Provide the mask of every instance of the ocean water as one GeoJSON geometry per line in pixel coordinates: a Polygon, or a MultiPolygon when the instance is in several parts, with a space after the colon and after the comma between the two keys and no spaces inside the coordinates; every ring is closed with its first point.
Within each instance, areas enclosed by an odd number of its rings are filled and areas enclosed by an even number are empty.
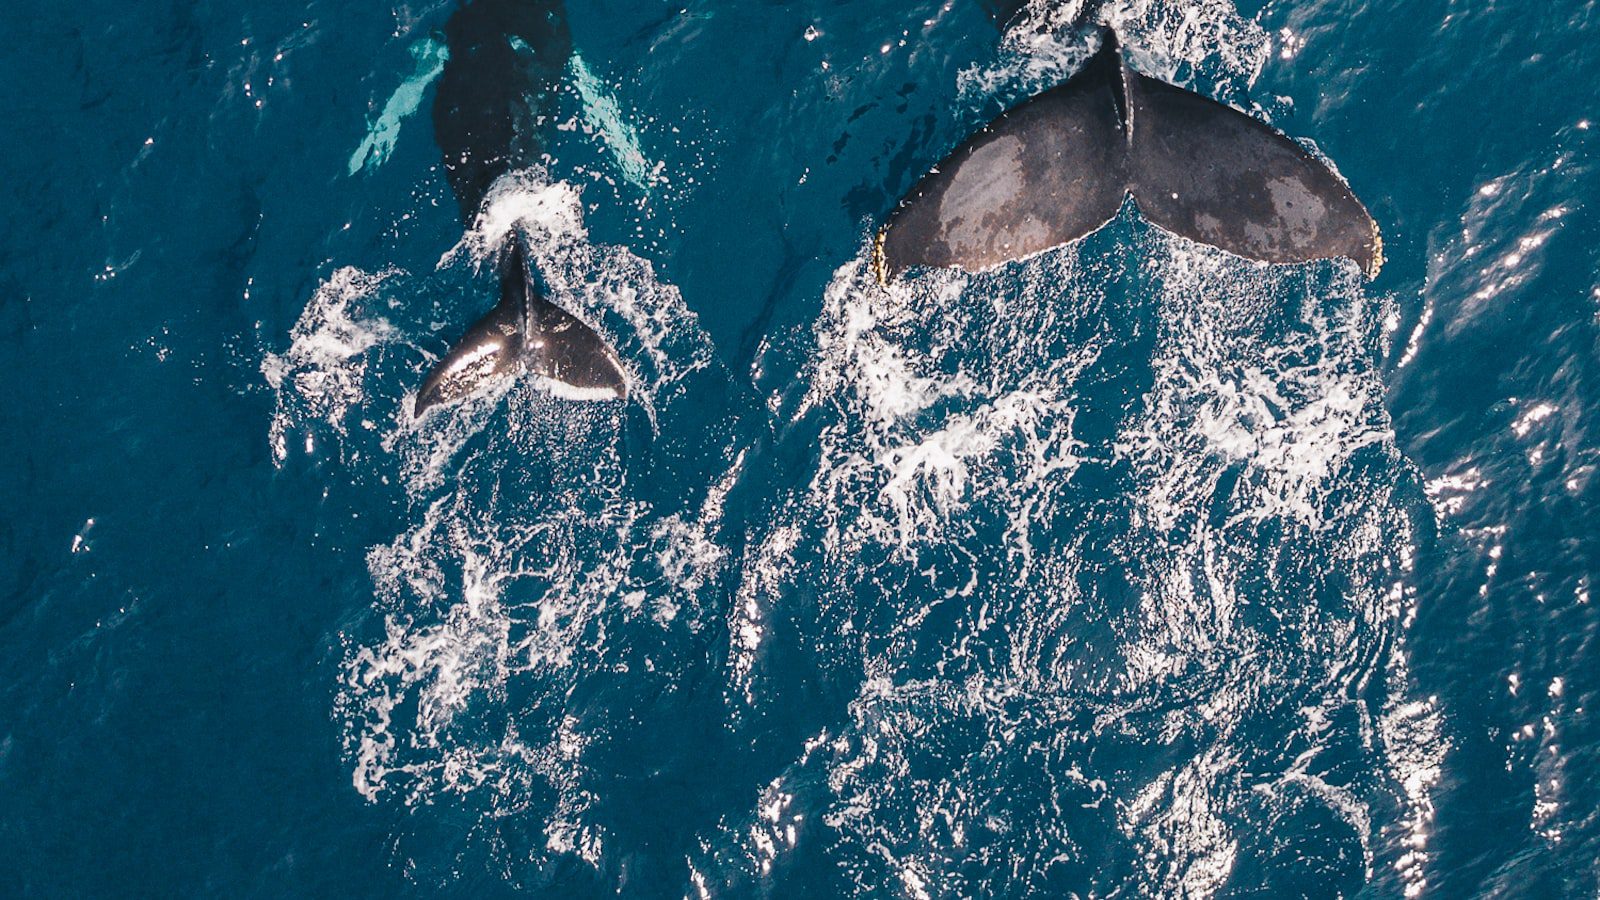
{"type": "Polygon", "coordinates": [[[1035,0],[998,28],[983,3],[568,1],[575,48],[548,165],[505,181],[464,234],[434,144],[429,111],[450,4],[85,2],[7,6],[0,69],[12,115],[0,146],[0,366],[12,384],[0,417],[0,896],[1103,897],[1595,897],[1600,889],[1600,270],[1599,11],[1595,3],[1128,0],[1107,7],[1136,66],[1250,111],[1330,157],[1384,229],[1388,266],[1369,283],[1347,262],[1268,268],[1162,234],[1130,211],[1084,242],[984,275],[930,272],[880,290],[869,274],[871,234],[898,197],[945,152],[1003,107],[1067,77],[1092,49],[1073,0],[1035,0]],[[409,410],[422,375],[492,297],[487,248],[522,226],[553,297],[599,325],[635,386],[628,404],[575,404],[515,382],[417,422],[409,410]]]}

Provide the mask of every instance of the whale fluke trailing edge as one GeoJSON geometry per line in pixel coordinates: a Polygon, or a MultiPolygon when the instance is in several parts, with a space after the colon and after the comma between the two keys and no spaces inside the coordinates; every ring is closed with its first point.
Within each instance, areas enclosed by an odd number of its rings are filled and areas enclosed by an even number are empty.
{"type": "Polygon", "coordinates": [[[1107,225],[1130,195],[1145,219],[1164,230],[1254,260],[1281,264],[1348,256],[1373,278],[1383,263],[1379,227],[1343,181],[1321,161],[1285,135],[1231,107],[1131,70],[1125,63],[1114,31],[1104,28],[1102,46],[1081,71],[1065,83],[1011,108],[962,144],[913,188],[876,236],[873,266],[880,284],[917,265],[981,271],[1069,243],[1107,225]]]}
{"type": "Polygon", "coordinates": [[[472,326],[425,378],[416,397],[414,415],[420,416],[429,406],[460,400],[498,376],[528,373],[547,379],[553,394],[578,400],[612,400],[626,397],[627,380],[613,351],[593,329],[539,294],[521,239],[513,240],[500,265],[501,301],[472,326]]]}

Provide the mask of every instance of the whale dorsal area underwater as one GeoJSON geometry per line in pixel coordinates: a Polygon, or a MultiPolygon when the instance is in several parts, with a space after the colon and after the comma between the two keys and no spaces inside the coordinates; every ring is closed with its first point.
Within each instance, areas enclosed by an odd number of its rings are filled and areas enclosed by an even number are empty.
{"type": "Polygon", "coordinates": [[[1065,83],[1009,109],[962,144],[914,187],[878,232],[873,268],[883,284],[911,266],[955,267],[978,272],[1072,242],[1106,225],[1130,196],[1147,221],[1167,231],[1254,260],[1283,264],[1348,256],[1373,278],[1382,264],[1382,243],[1376,223],[1340,177],[1290,138],[1236,109],[1129,69],[1114,31],[1104,28],[1102,45],[1086,65],[1065,83]]]}
{"type": "MultiPolygon", "coordinates": [[[[468,226],[480,212],[493,184],[502,176],[537,164],[545,150],[543,131],[553,117],[562,77],[573,49],[563,5],[547,0],[471,0],[461,3],[444,26],[448,57],[439,80],[432,115],[446,175],[468,226]]],[[[577,399],[621,399],[627,395],[627,380],[614,353],[591,327],[547,299],[540,289],[524,232],[515,228],[495,253],[501,293],[497,306],[472,326],[425,378],[416,397],[414,414],[468,396],[493,377],[527,372],[547,379],[556,393],[577,399]]]]}

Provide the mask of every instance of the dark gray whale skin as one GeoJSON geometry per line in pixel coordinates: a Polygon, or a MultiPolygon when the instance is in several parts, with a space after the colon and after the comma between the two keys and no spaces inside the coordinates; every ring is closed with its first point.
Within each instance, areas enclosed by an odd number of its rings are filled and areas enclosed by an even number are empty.
{"type": "MultiPolygon", "coordinates": [[[[544,0],[469,0],[458,7],[444,26],[448,58],[438,83],[432,115],[444,168],[465,222],[471,224],[499,176],[537,164],[545,149],[543,135],[553,116],[560,82],[573,48],[563,5],[544,0]]],[[[493,310],[476,322],[424,379],[416,397],[414,415],[421,416],[429,407],[466,397],[492,377],[526,371],[548,378],[570,389],[564,393],[591,399],[619,399],[627,396],[626,378],[613,352],[593,329],[542,296],[523,235],[519,230],[499,249],[500,300],[493,310]]]]}
{"type": "Polygon", "coordinates": [[[912,266],[952,266],[977,272],[1065,244],[1097,230],[1114,217],[1129,196],[1147,220],[1169,232],[1251,259],[1275,263],[1298,263],[1320,258],[1349,257],[1373,278],[1383,262],[1378,227],[1348,187],[1328,166],[1283,134],[1235,109],[1127,68],[1114,32],[1104,27],[1102,47],[1069,81],[1011,108],[966,141],[918,183],[890,216],[875,242],[873,266],[881,284],[912,266]]]}

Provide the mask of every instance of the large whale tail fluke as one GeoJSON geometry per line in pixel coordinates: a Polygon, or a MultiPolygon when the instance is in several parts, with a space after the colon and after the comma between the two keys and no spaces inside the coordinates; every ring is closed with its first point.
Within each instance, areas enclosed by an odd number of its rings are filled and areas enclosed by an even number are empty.
{"type": "Polygon", "coordinates": [[[1074,78],[1005,112],[938,164],[901,202],[877,237],[873,267],[883,283],[911,266],[953,266],[976,272],[1065,244],[1095,231],[1113,218],[1129,195],[1147,220],[1170,232],[1254,260],[1285,264],[1348,256],[1372,278],[1382,265],[1382,243],[1376,224],[1345,183],[1327,165],[1285,135],[1235,109],[1127,68],[1114,33],[1107,27],[1100,50],[1074,78]]]}
{"type": "Polygon", "coordinates": [[[465,398],[496,377],[528,372],[543,379],[552,393],[571,399],[598,400],[623,399],[627,394],[627,381],[619,361],[604,340],[588,325],[543,297],[535,284],[521,239],[512,241],[500,264],[500,300],[493,310],[472,325],[427,376],[415,397],[414,416],[421,416],[429,407],[465,398]]]}

